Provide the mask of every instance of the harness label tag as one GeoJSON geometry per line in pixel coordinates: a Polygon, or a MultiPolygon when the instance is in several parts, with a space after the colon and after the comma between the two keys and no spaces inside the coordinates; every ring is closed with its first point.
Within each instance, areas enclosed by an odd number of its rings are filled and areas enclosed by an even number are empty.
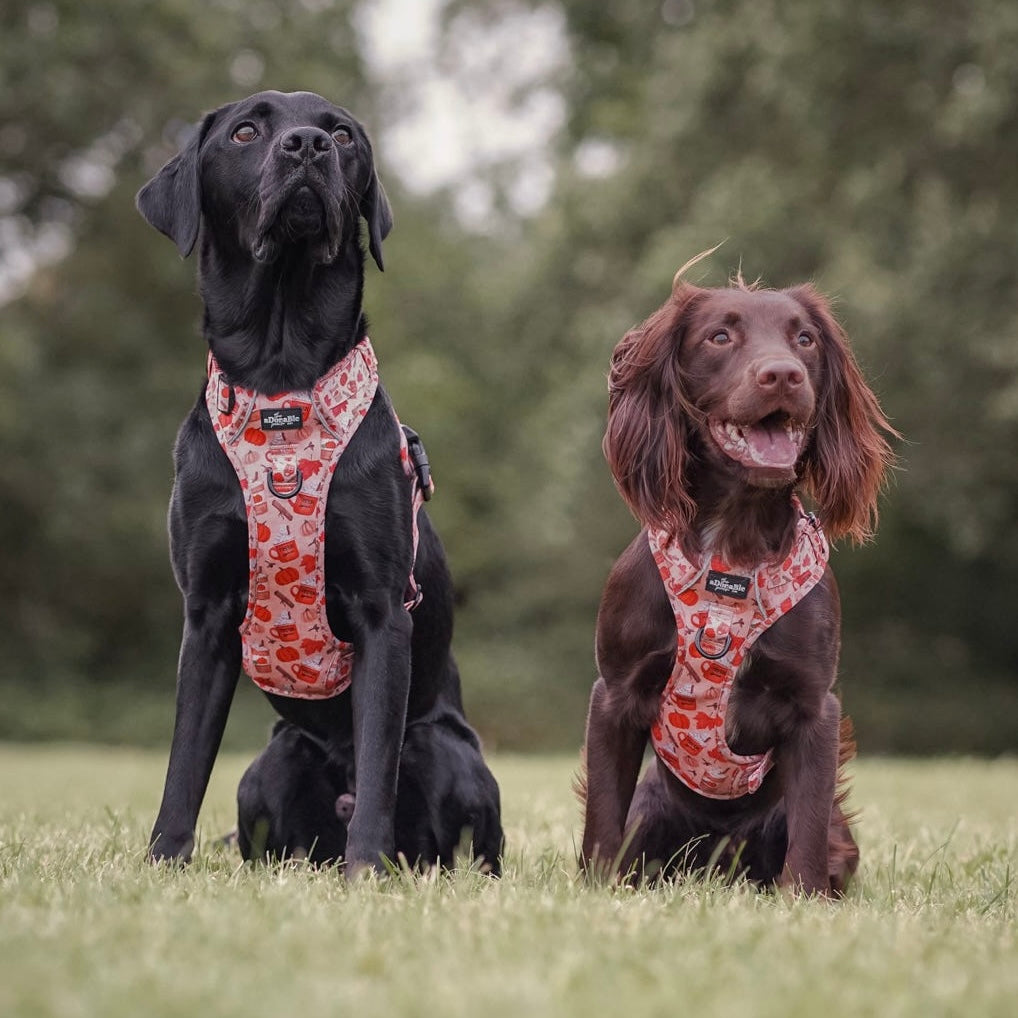
{"type": "Polygon", "coordinates": [[[708,592],[736,599],[745,599],[748,595],[751,578],[717,571],[709,570],[707,577],[705,587],[708,592]]]}
{"type": "Polygon", "coordinates": [[[273,408],[260,410],[260,416],[261,430],[266,431],[297,430],[302,429],[303,423],[302,409],[298,407],[273,408]]]}

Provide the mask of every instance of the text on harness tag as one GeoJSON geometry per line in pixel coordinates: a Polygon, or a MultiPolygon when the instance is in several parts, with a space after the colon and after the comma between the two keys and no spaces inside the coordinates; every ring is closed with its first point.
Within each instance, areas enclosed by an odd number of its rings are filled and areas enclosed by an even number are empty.
{"type": "Polygon", "coordinates": [[[289,430],[300,429],[303,425],[302,409],[299,407],[285,408],[260,409],[260,417],[261,429],[266,431],[289,430]]]}
{"type": "Polygon", "coordinates": [[[748,594],[751,579],[747,577],[711,570],[708,573],[705,586],[708,592],[737,599],[745,599],[748,594]]]}

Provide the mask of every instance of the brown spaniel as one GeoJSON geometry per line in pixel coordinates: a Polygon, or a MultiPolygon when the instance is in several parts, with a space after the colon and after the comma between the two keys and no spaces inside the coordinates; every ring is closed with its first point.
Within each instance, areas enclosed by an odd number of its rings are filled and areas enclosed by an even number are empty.
{"type": "Polygon", "coordinates": [[[809,284],[775,292],[736,280],[727,288],[702,288],[683,281],[679,271],[669,300],[619,342],[611,361],[609,414],[604,450],[619,490],[644,528],[617,561],[606,584],[598,616],[596,651],[600,676],[592,689],[585,744],[583,867],[586,872],[644,875],[713,869],[811,893],[840,894],[859,862],[838,767],[855,751],[850,725],[834,692],[839,649],[840,609],[837,585],[827,562],[827,537],[866,540],[877,521],[877,497],[892,459],[888,438],[897,436],[862,375],[825,299],[809,284]],[[637,783],[648,739],[656,752],[644,777],[637,783]],[[804,511],[798,493],[810,498],[820,519],[804,511]]]}

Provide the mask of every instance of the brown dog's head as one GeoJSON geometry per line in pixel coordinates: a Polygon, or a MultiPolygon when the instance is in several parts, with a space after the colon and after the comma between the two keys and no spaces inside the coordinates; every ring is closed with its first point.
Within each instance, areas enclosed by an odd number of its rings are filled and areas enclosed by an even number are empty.
{"type": "Polygon", "coordinates": [[[702,288],[677,279],[670,300],[619,342],[611,361],[609,415],[603,449],[620,491],[640,522],[679,535],[688,527],[697,506],[692,474],[725,478],[729,485],[787,489],[801,484],[818,503],[825,528],[832,538],[847,535],[860,542],[870,535],[877,519],[877,497],[892,455],[885,436],[897,435],[862,377],[845,337],[823,297],[809,284],[775,292],[738,283],[728,288],[702,288]]]}
{"type": "Polygon", "coordinates": [[[344,243],[354,236],[359,214],[368,224],[369,249],[379,268],[383,267],[381,244],[393,224],[391,210],[375,171],[370,141],[362,125],[346,110],[313,93],[265,91],[224,106],[206,115],[184,148],[143,187],[136,198],[139,210],[149,223],[174,240],[184,258],[193,250],[204,217],[232,225],[231,234],[214,238],[216,244],[232,244],[258,262],[272,262],[287,248],[303,244],[316,263],[332,263],[344,243]]]}

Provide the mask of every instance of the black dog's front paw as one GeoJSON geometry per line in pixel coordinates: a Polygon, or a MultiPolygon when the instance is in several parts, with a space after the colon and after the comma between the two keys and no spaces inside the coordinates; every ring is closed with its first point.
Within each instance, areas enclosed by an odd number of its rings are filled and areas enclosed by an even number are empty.
{"type": "Polygon", "coordinates": [[[394,847],[391,843],[383,844],[381,839],[361,839],[351,830],[348,837],[347,848],[344,860],[344,873],[347,879],[353,879],[375,873],[382,876],[389,871],[385,861],[395,859],[394,847]]]}
{"type": "Polygon", "coordinates": [[[193,832],[175,835],[156,829],[151,835],[148,853],[149,861],[153,863],[175,863],[183,865],[190,862],[194,848],[195,841],[193,832]]]}
{"type": "Polygon", "coordinates": [[[358,860],[351,858],[344,861],[343,874],[348,881],[353,881],[373,875],[382,876],[386,874],[387,870],[382,864],[380,856],[373,861],[369,860],[358,860]]]}

